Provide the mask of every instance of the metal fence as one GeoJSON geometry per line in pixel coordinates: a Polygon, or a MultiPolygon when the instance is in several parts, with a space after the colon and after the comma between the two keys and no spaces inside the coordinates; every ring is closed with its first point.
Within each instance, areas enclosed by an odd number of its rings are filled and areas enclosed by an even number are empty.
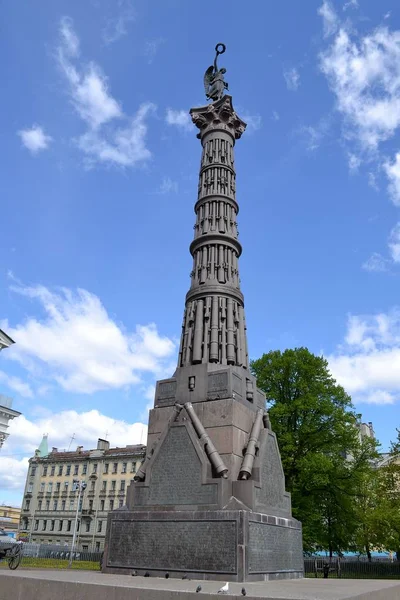
{"type": "MultiPolygon", "coordinates": [[[[369,563],[365,557],[337,558],[311,557],[304,560],[305,577],[324,577],[324,566],[326,574],[329,565],[328,578],[377,579],[400,579],[400,561],[392,561],[388,559],[374,559],[369,563]]],[[[45,568],[64,569],[69,568],[87,570],[100,570],[102,552],[75,551],[71,554],[71,548],[58,545],[24,543],[22,559],[19,568],[45,568]]],[[[3,560],[0,563],[0,568],[7,567],[7,562],[3,560]]]]}
{"type": "MultiPolygon", "coordinates": [[[[400,562],[387,559],[374,559],[370,562],[363,557],[359,558],[355,557],[342,559],[336,557],[331,559],[317,557],[319,558],[308,558],[304,560],[305,577],[324,577],[324,566],[329,565],[328,578],[374,579],[400,579],[400,562]]],[[[327,572],[327,568],[325,568],[325,573],[327,572]]]]}
{"type": "MultiPolygon", "coordinates": [[[[32,568],[46,568],[65,569],[69,567],[74,569],[91,570],[100,570],[100,566],[102,557],[102,552],[92,552],[76,550],[72,553],[70,547],[57,545],[24,543],[22,547],[22,559],[19,567],[32,568]]],[[[0,562],[0,567],[7,567],[7,563],[4,560],[0,562]]]]}

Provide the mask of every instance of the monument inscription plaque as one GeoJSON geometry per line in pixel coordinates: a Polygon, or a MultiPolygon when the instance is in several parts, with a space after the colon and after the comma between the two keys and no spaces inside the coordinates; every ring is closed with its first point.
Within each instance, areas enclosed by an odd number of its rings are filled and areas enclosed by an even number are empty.
{"type": "Polygon", "coordinates": [[[211,573],[235,573],[237,569],[237,556],[236,549],[237,527],[236,521],[198,521],[194,520],[180,521],[141,521],[120,520],[112,522],[109,558],[107,563],[108,567],[132,567],[137,569],[185,571],[203,571],[211,573]]]}
{"type": "Polygon", "coordinates": [[[175,426],[170,429],[162,445],[162,449],[155,458],[152,468],[149,488],[141,488],[136,503],[143,505],[210,505],[217,503],[217,483],[202,484],[202,465],[185,426],[175,426]],[[184,457],[184,460],[177,461],[175,457],[184,457]]]}
{"type": "Polygon", "coordinates": [[[264,523],[249,522],[249,573],[260,573],[275,572],[284,570],[291,571],[303,571],[303,560],[301,540],[301,529],[282,526],[276,526],[264,523]]]}

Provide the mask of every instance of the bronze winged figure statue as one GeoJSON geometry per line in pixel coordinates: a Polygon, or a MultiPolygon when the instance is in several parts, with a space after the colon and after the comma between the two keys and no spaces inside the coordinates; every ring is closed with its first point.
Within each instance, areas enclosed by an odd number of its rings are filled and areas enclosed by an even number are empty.
{"type": "Polygon", "coordinates": [[[215,46],[216,54],[214,62],[206,71],[204,77],[204,84],[206,97],[214,102],[221,99],[225,90],[228,90],[228,84],[224,80],[224,75],[226,72],[225,68],[218,69],[217,60],[219,55],[224,53],[226,49],[226,45],[220,43],[215,46]]]}

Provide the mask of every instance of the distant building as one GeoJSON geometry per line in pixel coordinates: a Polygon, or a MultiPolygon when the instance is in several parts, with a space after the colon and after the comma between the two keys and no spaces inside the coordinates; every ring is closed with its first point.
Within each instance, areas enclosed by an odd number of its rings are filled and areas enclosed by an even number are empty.
{"type": "Polygon", "coordinates": [[[19,527],[21,508],[3,504],[0,507],[0,529],[4,529],[6,533],[12,537],[17,537],[19,527]]]}
{"type": "Polygon", "coordinates": [[[360,440],[361,441],[366,438],[375,439],[375,435],[372,422],[365,423],[360,422],[358,425],[360,440]]]}
{"type": "MultiPolygon", "coordinates": [[[[12,408],[12,399],[0,394],[0,450],[5,440],[6,440],[9,435],[7,431],[9,425],[9,421],[19,416],[21,413],[13,409],[12,408]]],[[[14,344],[14,340],[7,335],[4,331],[0,329],[0,351],[14,344]]]]}
{"type": "Polygon", "coordinates": [[[20,538],[39,543],[71,545],[79,492],[73,491],[73,480],[85,481],[87,485],[83,495],[79,509],[77,548],[81,550],[102,550],[104,545],[108,511],[124,506],[127,489],[145,456],[146,446],[140,445],[129,445],[124,447],[110,448],[108,441],[99,438],[96,449],[85,451],[81,445],[74,451],[59,451],[55,447],[48,453],[47,436],[44,436],[41,444],[34,457],[30,459],[23,500],[20,523],[20,538]]]}

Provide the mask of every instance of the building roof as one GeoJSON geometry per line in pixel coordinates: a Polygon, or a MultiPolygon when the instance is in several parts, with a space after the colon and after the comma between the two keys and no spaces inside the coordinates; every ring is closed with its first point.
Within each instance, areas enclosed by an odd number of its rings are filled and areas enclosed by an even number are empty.
{"type": "Polygon", "coordinates": [[[107,458],[126,456],[144,456],[146,452],[146,446],[141,444],[131,445],[123,447],[117,447],[104,450],[98,450],[94,449],[92,450],[58,451],[53,451],[44,456],[36,456],[36,459],[45,460],[50,462],[53,461],[60,461],[64,460],[69,461],[75,461],[84,459],[86,460],[90,458],[94,460],[106,457],[107,458]]]}

